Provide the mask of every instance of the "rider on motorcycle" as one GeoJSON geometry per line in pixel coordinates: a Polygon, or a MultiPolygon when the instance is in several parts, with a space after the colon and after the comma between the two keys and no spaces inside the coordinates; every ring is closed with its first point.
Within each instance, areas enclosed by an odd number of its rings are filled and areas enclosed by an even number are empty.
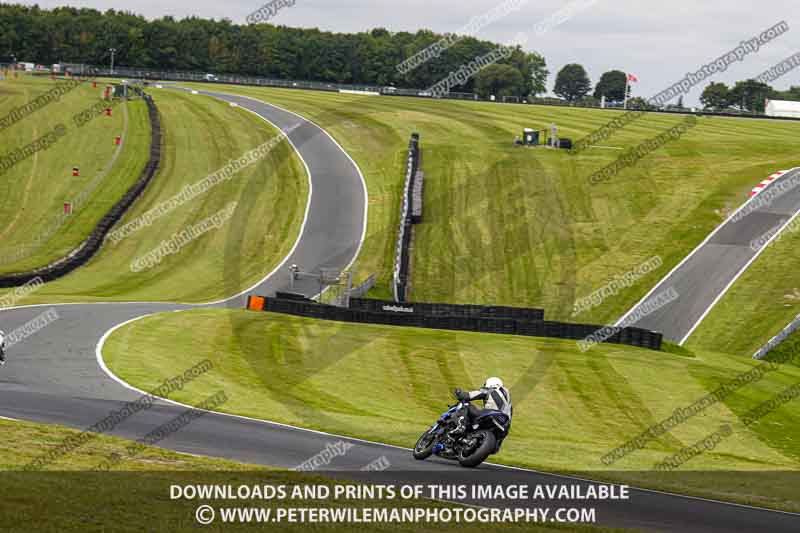
{"type": "Polygon", "coordinates": [[[485,409],[480,409],[470,403],[457,414],[457,427],[450,432],[450,436],[458,437],[464,434],[468,425],[485,411],[499,411],[507,415],[509,420],[509,427],[513,412],[510,391],[505,388],[501,379],[497,377],[490,377],[485,382],[484,386],[479,390],[468,392],[456,388],[455,395],[458,400],[464,402],[470,402],[476,400],[483,400],[485,409]]]}

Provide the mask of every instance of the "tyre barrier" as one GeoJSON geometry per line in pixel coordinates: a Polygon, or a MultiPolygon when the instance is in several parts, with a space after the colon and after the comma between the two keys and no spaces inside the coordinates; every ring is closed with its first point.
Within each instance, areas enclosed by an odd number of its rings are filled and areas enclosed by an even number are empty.
{"type": "Polygon", "coordinates": [[[298,293],[289,292],[285,292],[277,291],[276,294],[276,298],[280,299],[289,300],[308,302],[313,302],[315,301],[302,294],[298,293]]]}
{"type": "Polygon", "coordinates": [[[393,292],[396,302],[405,302],[410,268],[410,249],[413,218],[412,208],[414,200],[414,184],[419,165],[419,134],[413,133],[409,142],[406,169],[406,173],[403,191],[401,210],[393,276],[393,292]]]}
{"type": "Polygon", "coordinates": [[[488,318],[507,318],[524,321],[544,321],[544,310],[539,309],[499,306],[471,305],[415,302],[406,302],[401,305],[393,301],[359,298],[349,298],[350,309],[372,312],[387,312],[411,314],[419,314],[429,316],[469,317],[488,318]]]}
{"type": "MultiPolygon", "coordinates": [[[[316,319],[355,323],[361,323],[432,329],[464,331],[525,336],[583,340],[601,330],[604,326],[565,323],[539,320],[533,321],[496,317],[468,316],[426,315],[420,313],[400,312],[379,312],[299,301],[253,295],[248,297],[247,308],[251,310],[271,312],[316,319]]],[[[638,328],[628,327],[617,331],[601,342],[629,345],[660,351],[663,338],[662,334],[638,328]]]]}
{"type": "Polygon", "coordinates": [[[114,225],[122,218],[127,211],[144,191],[158,170],[161,157],[161,128],[158,110],[150,95],[145,95],[144,99],[146,103],[151,126],[151,143],[149,159],[136,183],[131,186],[126,193],[109,211],[98,223],[84,242],[67,256],[47,266],[31,271],[0,276],[0,288],[5,288],[22,286],[36,278],[40,278],[44,282],[49,282],[64,276],[87,263],[100,249],[106,236],[114,225]]]}

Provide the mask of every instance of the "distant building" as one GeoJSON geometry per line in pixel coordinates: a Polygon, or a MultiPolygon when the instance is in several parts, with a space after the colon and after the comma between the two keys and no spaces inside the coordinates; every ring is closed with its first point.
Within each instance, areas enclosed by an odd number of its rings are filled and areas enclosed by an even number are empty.
{"type": "Polygon", "coordinates": [[[768,100],[767,103],[765,112],[767,116],[779,117],[800,118],[800,102],[792,101],[768,100]]]}

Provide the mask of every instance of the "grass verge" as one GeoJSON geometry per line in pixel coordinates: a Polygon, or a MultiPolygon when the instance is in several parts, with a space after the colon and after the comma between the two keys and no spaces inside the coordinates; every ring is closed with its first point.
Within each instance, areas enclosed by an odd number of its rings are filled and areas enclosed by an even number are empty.
{"type": "Polygon", "coordinates": [[[592,187],[587,178],[629,149],[683,121],[684,117],[650,113],[614,135],[601,146],[572,157],[563,151],[516,148],[512,142],[524,127],[545,128],[556,122],[562,137],[580,138],[618,115],[615,111],[337,94],[308,91],[200,84],[196,86],[255,97],[285,107],[317,122],[337,139],[360,166],[367,180],[370,198],[368,235],[356,266],[361,277],[377,272],[379,283],[374,295],[388,296],[399,211],[404,156],[410,132],[420,132],[426,183],[424,222],[415,229],[412,296],[415,300],[543,306],[552,319],[569,319],[576,298],[584,297],[656,255],[662,256],[662,266],[599,306],[574,318],[584,322],[613,323],[747,198],[750,188],[774,171],[797,166],[798,124],[722,118],[701,118],[698,125],[681,138],[664,146],[607,182],[592,187]]]}
{"type": "Polygon", "coordinates": [[[720,300],[688,340],[688,348],[698,348],[743,355],[749,357],[776,335],[800,313],[800,287],[793,267],[798,263],[798,247],[800,243],[800,234],[797,230],[798,224],[794,223],[768,247],[720,300]]]}
{"type": "MultiPolygon", "coordinates": [[[[15,165],[0,180],[0,266],[0,273],[19,272],[41,267],[63,257],[84,241],[99,221],[138,178],[148,159],[150,142],[150,127],[145,104],[139,100],[115,105],[112,116],[98,116],[79,129],[71,117],[98,103],[105,83],[94,89],[88,80],[61,98],[0,132],[0,155],[21,148],[63,123],[67,133],[54,145],[15,165]],[[64,203],[74,203],[73,215],[62,218],[64,203]],[[119,147],[113,142],[116,136],[123,136],[123,144],[119,147]],[[72,176],[72,167],[80,168],[80,176],[72,176]]],[[[0,116],[30,101],[60,83],[46,79],[23,76],[3,82],[7,95],[0,102],[0,116]]]]}
{"type": "MultiPolygon", "coordinates": [[[[171,485],[283,485],[289,488],[298,485],[321,485],[333,488],[335,482],[321,476],[284,471],[168,451],[151,447],[144,448],[135,459],[122,459],[120,472],[87,472],[103,458],[116,454],[125,457],[129,441],[101,435],[67,457],[61,464],[65,471],[53,472],[21,473],[15,469],[79,432],[61,427],[0,419],[3,438],[0,444],[0,487],[4,496],[0,500],[0,530],[11,532],[86,532],[117,531],[121,532],[156,531],[196,531],[263,530],[264,524],[214,524],[201,527],[194,519],[196,509],[201,503],[221,507],[256,507],[273,510],[293,506],[338,508],[351,507],[364,508],[441,507],[445,505],[420,499],[407,502],[333,499],[325,501],[307,501],[293,502],[270,500],[232,501],[171,499],[171,485]]],[[[537,533],[567,531],[610,532],[618,530],[577,526],[550,527],[533,524],[500,524],[492,527],[502,531],[528,531],[537,533]]],[[[324,524],[281,523],[268,526],[281,531],[352,531],[352,524],[324,524]]],[[[361,525],[362,530],[392,533],[419,531],[419,524],[377,524],[361,525]]],[[[484,524],[439,524],[436,530],[477,532],[486,530],[484,524]]]]}
{"type": "Polygon", "coordinates": [[[234,399],[223,407],[228,412],[409,447],[428,424],[444,411],[454,387],[475,387],[489,375],[501,375],[510,386],[515,404],[514,429],[497,460],[503,463],[552,471],[614,476],[620,480],[761,505],[800,510],[796,488],[761,475],[759,483],[743,488],[734,472],[795,471],[800,470],[800,442],[788,428],[796,427],[797,403],[784,404],[748,429],[739,416],[800,380],[800,370],[788,364],[743,387],[609,467],[600,462],[603,455],[739,375],[751,370],[756,362],[698,350],[694,358],[608,344],[580,354],[573,341],[326,322],[245,311],[199,310],[146,317],[115,332],[105,345],[104,357],[116,375],[146,391],[195,360],[210,358],[216,365],[205,385],[192,384],[174,398],[189,404],[208,395],[210,388],[224,386],[234,399]],[[677,486],[651,472],[655,464],[708,436],[725,423],[733,432],[713,450],[692,459],[683,469],[705,473],[677,486]],[[657,357],[658,379],[654,379],[654,361],[657,357]],[[397,409],[387,409],[386,402],[397,403],[397,409]]]}
{"type": "MultiPolygon", "coordinates": [[[[249,167],[209,191],[172,210],[149,226],[115,244],[107,241],[101,250],[87,265],[65,277],[47,285],[18,304],[127,300],[204,302],[233,295],[262,279],[286,255],[297,238],[305,209],[308,190],[308,181],[304,168],[289,145],[283,141],[257,164],[249,167]],[[131,268],[132,263],[177,234],[219,212],[233,201],[237,203],[233,216],[219,227],[201,235],[151,268],[136,273],[131,268]]],[[[165,90],[153,92],[161,114],[163,131],[162,166],[146,191],[120,223],[124,225],[224,166],[232,158],[237,158],[277,135],[277,131],[266,122],[243,110],[210,98],[165,90]]]]}

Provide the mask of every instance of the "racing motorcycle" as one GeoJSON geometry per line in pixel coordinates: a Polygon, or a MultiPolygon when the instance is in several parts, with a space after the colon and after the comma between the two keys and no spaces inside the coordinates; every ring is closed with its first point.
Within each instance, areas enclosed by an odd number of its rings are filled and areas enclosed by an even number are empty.
{"type": "Polygon", "coordinates": [[[489,456],[498,452],[502,441],[508,434],[510,427],[510,418],[500,411],[486,410],[473,420],[462,435],[454,437],[449,434],[457,427],[457,414],[469,405],[467,401],[459,400],[456,404],[450,407],[418,440],[413,451],[414,459],[423,460],[433,455],[452,460],[457,460],[462,467],[475,467],[485,461],[489,456]]]}

